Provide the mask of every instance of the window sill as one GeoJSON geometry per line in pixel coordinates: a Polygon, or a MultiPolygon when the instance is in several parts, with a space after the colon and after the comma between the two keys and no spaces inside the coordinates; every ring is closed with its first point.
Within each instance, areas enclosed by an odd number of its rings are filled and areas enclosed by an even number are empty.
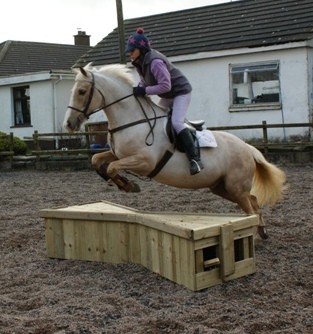
{"type": "Polygon", "coordinates": [[[26,124],[24,125],[18,125],[10,126],[10,128],[25,128],[32,127],[30,128],[34,127],[30,124],[26,124]]]}
{"type": "Polygon", "coordinates": [[[230,106],[229,111],[230,112],[243,112],[262,111],[272,111],[281,110],[281,104],[279,103],[268,103],[266,104],[254,104],[238,105],[234,105],[230,106]]]}

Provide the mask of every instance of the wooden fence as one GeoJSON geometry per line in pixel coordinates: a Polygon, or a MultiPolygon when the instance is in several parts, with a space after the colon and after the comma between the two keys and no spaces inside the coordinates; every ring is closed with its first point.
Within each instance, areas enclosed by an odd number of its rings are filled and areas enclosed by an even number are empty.
{"type": "MultiPolygon", "coordinates": [[[[40,133],[35,130],[32,137],[35,149],[31,150],[31,154],[36,157],[36,161],[38,161],[45,156],[52,155],[85,155],[90,159],[94,153],[102,152],[107,150],[107,148],[90,148],[90,137],[101,134],[107,133],[107,131],[88,131],[70,134],[71,133],[40,133]],[[57,141],[63,138],[84,138],[86,148],[68,149],[66,147],[57,149],[42,149],[40,145],[41,140],[45,138],[50,138],[57,141]]],[[[313,148],[313,141],[308,134],[308,138],[297,141],[284,140],[279,142],[270,142],[267,130],[275,128],[286,128],[307,127],[308,129],[313,128],[313,123],[299,123],[277,124],[268,124],[264,120],[262,124],[231,126],[210,127],[210,130],[215,130],[230,131],[237,130],[260,129],[262,130],[262,138],[257,141],[249,141],[250,144],[256,147],[266,154],[271,150],[291,150],[295,149],[300,150],[304,150],[308,148],[313,148]]],[[[0,157],[9,157],[11,164],[12,164],[14,152],[13,149],[13,132],[8,135],[10,151],[0,152],[0,157]]]]}
{"type": "Polygon", "coordinates": [[[0,135],[0,139],[3,139],[8,140],[9,146],[9,150],[7,151],[0,151],[0,158],[2,157],[7,158],[9,159],[9,163],[12,168],[14,152],[13,147],[13,140],[14,136],[12,132],[11,133],[7,135],[7,134],[0,135]]]}
{"type": "Polygon", "coordinates": [[[268,134],[268,129],[279,128],[283,129],[288,128],[307,127],[308,129],[313,128],[313,123],[296,123],[274,124],[269,124],[265,121],[263,121],[262,124],[232,126],[210,127],[210,130],[217,131],[219,130],[224,131],[240,130],[257,129],[262,129],[262,139],[259,141],[249,141],[249,145],[250,144],[256,147],[262,151],[262,152],[267,153],[271,150],[291,150],[296,148],[298,150],[303,150],[309,147],[313,147],[313,138],[310,138],[310,134],[306,139],[298,140],[299,141],[284,140],[277,142],[270,142],[268,134]]]}
{"type": "Polygon", "coordinates": [[[41,155],[71,155],[84,154],[90,157],[91,155],[96,153],[101,152],[108,150],[107,148],[90,148],[90,136],[104,133],[106,131],[96,131],[90,132],[88,131],[76,133],[66,133],[68,134],[60,133],[38,133],[38,131],[34,131],[33,138],[35,149],[31,153],[36,156],[36,159],[39,160],[41,155]],[[85,147],[87,148],[70,149],[66,147],[62,147],[58,149],[51,149],[49,150],[40,148],[40,139],[49,137],[56,139],[71,138],[69,137],[76,138],[80,138],[84,137],[85,141],[85,147]]]}

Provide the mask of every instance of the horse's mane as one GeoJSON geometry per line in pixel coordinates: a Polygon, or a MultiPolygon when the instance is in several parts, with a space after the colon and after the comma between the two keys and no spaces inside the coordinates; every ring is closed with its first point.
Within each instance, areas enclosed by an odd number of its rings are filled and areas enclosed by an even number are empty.
{"type": "MultiPolygon", "coordinates": [[[[136,84],[130,70],[126,65],[120,64],[105,65],[99,68],[95,67],[90,63],[83,68],[87,71],[90,71],[95,73],[99,72],[109,77],[117,77],[124,81],[127,85],[133,86],[136,84]]],[[[150,100],[153,105],[157,106],[163,110],[167,112],[167,108],[160,106],[155,102],[153,100],[150,96],[146,96],[146,98],[150,100]]],[[[77,80],[79,75],[81,75],[80,71],[78,69],[74,69],[74,70],[77,74],[77,80]]]]}
{"type": "MultiPolygon", "coordinates": [[[[87,71],[89,71],[95,73],[99,72],[109,77],[115,77],[119,78],[125,82],[126,83],[132,86],[134,85],[134,79],[132,76],[130,69],[125,65],[121,64],[105,65],[99,68],[92,66],[90,62],[83,68],[87,71]]],[[[77,73],[79,74],[78,70],[77,73]]]]}
{"type": "Polygon", "coordinates": [[[135,84],[134,83],[134,80],[131,73],[130,69],[125,65],[120,64],[116,64],[114,65],[104,66],[99,69],[99,71],[103,73],[107,73],[110,75],[119,77],[127,83],[131,85],[135,84]]]}

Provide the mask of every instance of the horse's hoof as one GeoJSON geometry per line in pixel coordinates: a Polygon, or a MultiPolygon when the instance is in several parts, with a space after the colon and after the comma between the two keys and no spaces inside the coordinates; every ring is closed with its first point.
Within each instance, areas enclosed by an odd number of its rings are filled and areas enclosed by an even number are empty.
{"type": "Polygon", "coordinates": [[[267,232],[267,230],[265,226],[258,226],[258,233],[263,240],[265,240],[269,238],[269,236],[267,232]]]}
{"type": "Polygon", "coordinates": [[[112,179],[110,179],[107,181],[107,185],[111,187],[114,186],[114,183],[112,179]]]}
{"type": "Polygon", "coordinates": [[[132,182],[128,182],[127,186],[125,187],[125,191],[128,192],[140,192],[141,190],[139,186],[140,185],[135,184],[137,183],[132,182]]]}

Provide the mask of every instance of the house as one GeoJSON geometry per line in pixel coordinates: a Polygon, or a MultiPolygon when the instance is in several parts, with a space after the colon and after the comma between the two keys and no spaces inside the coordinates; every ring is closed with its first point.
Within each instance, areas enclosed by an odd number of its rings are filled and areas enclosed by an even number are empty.
{"type": "MultiPolygon", "coordinates": [[[[139,27],[143,27],[145,32],[152,42],[152,46],[167,55],[189,78],[193,87],[193,95],[188,118],[193,119],[205,119],[206,127],[260,124],[264,120],[271,124],[302,123],[312,122],[313,116],[313,11],[312,0],[293,1],[289,0],[241,0],[226,3],[131,19],[124,21],[125,39],[139,27]]],[[[117,28],[79,59],[73,67],[83,66],[91,61],[96,67],[119,62],[118,29],[117,28]]],[[[312,136],[312,128],[287,128],[281,129],[271,129],[269,137],[312,136]]],[[[261,130],[241,130],[234,133],[242,137],[261,137],[261,130]]]]}
{"type": "Polygon", "coordinates": [[[15,136],[22,138],[32,136],[35,130],[46,133],[49,132],[61,132],[64,115],[69,101],[70,93],[74,80],[74,76],[71,67],[79,57],[85,53],[90,49],[89,37],[84,31],[80,31],[74,37],[75,45],[68,45],[45,43],[14,41],[6,41],[0,44],[0,131],[6,133],[13,132],[15,136]]]}

